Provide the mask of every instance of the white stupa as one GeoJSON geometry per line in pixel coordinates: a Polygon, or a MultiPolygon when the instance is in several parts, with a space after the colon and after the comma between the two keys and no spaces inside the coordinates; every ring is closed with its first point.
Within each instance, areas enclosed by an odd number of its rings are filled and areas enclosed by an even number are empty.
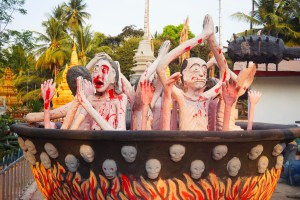
{"type": "Polygon", "coordinates": [[[136,51],[134,58],[134,66],[131,70],[135,73],[130,76],[130,81],[132,85],[136,82],[145,70],[148,62],[152,62],[155,60],[154,53],[152,48],[150,31],[149,30],[149,0],[146,0],[145,6],[144,27],[144,34],[143,38],[139,43],[138,49],[136,51]]]}

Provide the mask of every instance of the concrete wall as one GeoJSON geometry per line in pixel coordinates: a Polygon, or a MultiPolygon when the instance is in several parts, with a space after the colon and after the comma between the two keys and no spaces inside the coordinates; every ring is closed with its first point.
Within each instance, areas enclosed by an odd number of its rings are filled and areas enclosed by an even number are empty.
{"type": "Polygon", "coordinates": [[[294,124],[296,121],[300,121],[300,77],[256,77],[251,87],[251,89],[259,91],[263,94],[261,98],[255,109],[254,122],[274,123],[281,124],[294,124]]]}

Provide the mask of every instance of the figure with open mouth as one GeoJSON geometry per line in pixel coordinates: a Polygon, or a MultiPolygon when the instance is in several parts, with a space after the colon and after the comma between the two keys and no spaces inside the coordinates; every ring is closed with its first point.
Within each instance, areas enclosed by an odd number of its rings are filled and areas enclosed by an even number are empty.
{"type": "MultiPolygon", "coordinates": [[[[105,54],[100,54],[98,60],[94,66],[92,73],[92,78],[93,84],[84,84],[84,81],[82,77],[77,77],[77,91],[76,96],[79,102],[84,109],[82,113],[84,115],[89,115],[92,117],[91,128],[93,130],[126,130],[126,114],[127,96],[123,93],[119,87],[119,72],[117,64],[108,56],[105,54]],[[86,97],[85,90],[90,90],[90,87],[94,87],[95,93],[86,97]]],[[[77,125],[81,123],[76,122],[77,125]]]]}

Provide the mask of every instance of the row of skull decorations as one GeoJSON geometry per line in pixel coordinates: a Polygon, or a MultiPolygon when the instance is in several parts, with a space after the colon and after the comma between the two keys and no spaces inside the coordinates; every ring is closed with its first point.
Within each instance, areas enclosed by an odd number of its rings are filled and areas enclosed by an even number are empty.
{"type": "MultiPolygon", "coordinates": [[[[18,140],[20,146],[24,153],[25,159],[29,161],[33,166],[37,163],[34,155],[38,152],[37,151],[33,142],[28,139],[24,141],[20,136],[18,140]]],[[[41,162],[46,169],[51,168],[51,161],[49,157],[55,159],[60,155],[54,145],[50,143],[46,143],[44,146],[45,152],[40,153],[40,158],[41,162]]],[[[149,179],[155,179],[158,177],[161,170],[161,164],[159,160],[155,159],[149,159],[145,164],[145,168],[149,179]]],[[[107,158],[102,165],[102,169],[105,175],[108,179],[112,179],[117,176],[117,165],[115,161],[107,158]]],[[[169,147],[169,152],[171,160],[179,163],[185,154],[185,147],[179,144],[175,144],[169,147]]],[[[190,174],[193,179],[199,179],[205,169],[204,161],[200,160],[193,160],[190,165],[190,174]]],[[[121,153],[127,163],[132,163],[135,161],[137,154],[137,149],[133,146],[123,146],[121,149],[121,153]]],[[[227,164],[228,175],[233,177],[237,175],[241,167],[241,162],[239,158],[233,157],[227,164]]],[[[86,163],[91,163],[94,161],[94,152],[91,146],[87,145],[80,145],[80,154],[86,163]]],[[[281,143],[276,145],[273,150],[272,155],[277,156],[275,168],[280,169],[283,163],[283,157],[281,154],[285,147],[285,143],[281,143]]],[[[228,150],[227,145],[218,145],[213,148],[212,154],[212,158],[217,161],[222,159],[227,154],[228,150]]],[[[68,154],[65,158],[65,164],[70,172],[76,172],[79,165],[78,159],[73,154],[68,154]]],[[[263,146],[259,144],[252,148],[248,154],[248,158],[251,160],[255,160],[263,153],[263,146]]],[[[258,173],[264,173],[268,167],[269,161],[266,156],[261,156],[258,161],[258,173]]]]}

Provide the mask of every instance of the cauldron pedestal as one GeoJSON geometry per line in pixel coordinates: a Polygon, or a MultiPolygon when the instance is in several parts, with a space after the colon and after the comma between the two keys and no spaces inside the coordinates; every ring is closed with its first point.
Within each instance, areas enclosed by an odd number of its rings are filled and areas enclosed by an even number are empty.
{"type": "Polygon", "coordinates": [[[47,199],[164,199],[270,199],[280,175],[281,168],[275,167],[278,155],[274,155],[274,147],[279,144],[283,145],[300,136],[300,128],[282,125],[262,124],[255,124],[253,131],[212,132],[188,131],[76,131],[53,129],[46,129],[31,127],[24,124],[15,124],[10,129],[19,135],[19,142],[25,156],[32,164],[32,171],[39,188],[47,199]],[[203,172],[200,178],[193,175],[191,163],[199,159],[204,163],[203,172]],[[212,157],[212,153],[216,146],[225,146],[227,150],[221,159],[217,160],[212,157]],[[228,163],[234,158],[240,161],[240,166],[237,170],[237,175],[232,175],[228,169],[228,163]],[[249,155],[252,149],[258,145],[264,148],[256,159],[249,159],[249,155]],[[266,169],[259,173],[258,166],[261,157],[266,157],[268,161],[266,169]],[[82,146],[88,146],[94,153],[84,157],[80,151],[82,146]],[[68,155],[74,158],[77,162],[73,166],[66,165],[68,155]],[[154,160],[159,163],[160,167],[155,163],[146,167],[146,163],[154,160]],[[43,161],[42,154],[49,158],[49,162],[43,161]],[[171,152],[174,146],[179,147],[179,151],[171,152]],[[123,152],[123,147],[127,147],[128,151],[123,152]],[[50,146],[54,147],[52,150],[46,149],[50,146]],[[178,152],[182,154],[176,158],[178,152]]]}

